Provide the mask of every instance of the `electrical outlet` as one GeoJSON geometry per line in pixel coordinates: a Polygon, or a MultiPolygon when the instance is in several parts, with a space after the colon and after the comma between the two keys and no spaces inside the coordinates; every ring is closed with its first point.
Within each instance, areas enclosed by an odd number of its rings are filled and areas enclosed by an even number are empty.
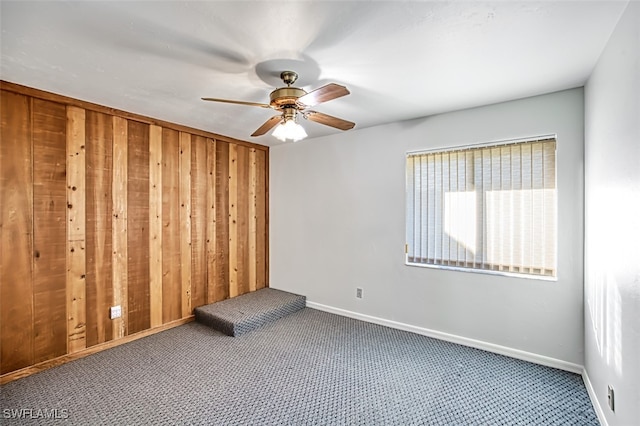
{"type": "Polygon", "coordinates": [[[361,288],[356,288],[356,298],[362,299],[363,297],[363,289],[361,288]]]}
{"type": "Polygon", "coordinates": [[[110,319],[114,319],[119,318],[122,316],[122,310],[120,305],[118,305],[110,308],[110,319]]]}
{"type": "Polygon", "coordinates": [[[608,392],[607,396],[608,400],[608,405],[611,410],[611,411],[615,411],[614,392],[614,390],[611,385],[608,385],[608,392]]]}

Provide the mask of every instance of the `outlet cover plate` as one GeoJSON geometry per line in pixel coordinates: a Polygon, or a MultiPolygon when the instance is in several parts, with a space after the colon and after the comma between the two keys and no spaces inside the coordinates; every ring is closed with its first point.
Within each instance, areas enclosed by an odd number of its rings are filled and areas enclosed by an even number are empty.
{"type": "Polygon", "coordinates": [[[119,318],[122,316],[122,310],[120,305],[118,305],[110,308],[110,319],[114,319],[119,318]]]}

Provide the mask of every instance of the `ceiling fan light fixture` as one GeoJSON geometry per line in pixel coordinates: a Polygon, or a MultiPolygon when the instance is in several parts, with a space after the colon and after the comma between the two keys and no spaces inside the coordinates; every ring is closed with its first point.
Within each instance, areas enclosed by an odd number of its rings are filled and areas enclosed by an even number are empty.
{"type": "Polygon", "coordinates": [[[299,124],[293,119],[286,119],[278,125],[273,132],[272,135],[279,140],[284,142],[288,140],[295,142],[299,141],[307,137],[307,134],[303,127],[299,124]]]}

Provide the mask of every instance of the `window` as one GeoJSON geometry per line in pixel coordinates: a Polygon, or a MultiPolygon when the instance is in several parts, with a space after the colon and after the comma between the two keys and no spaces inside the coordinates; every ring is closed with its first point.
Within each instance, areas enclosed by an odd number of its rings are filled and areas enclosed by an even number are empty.
{"type": "Polygon", "coordinates": [[[407,201],[406,220],[407,264],[505,274],[525,275],[551,279],[556,277],[557,252],[556,142],[554,136],[533,140],[433,151],[409,153],[407,157],[406,179],[407,201]]]}

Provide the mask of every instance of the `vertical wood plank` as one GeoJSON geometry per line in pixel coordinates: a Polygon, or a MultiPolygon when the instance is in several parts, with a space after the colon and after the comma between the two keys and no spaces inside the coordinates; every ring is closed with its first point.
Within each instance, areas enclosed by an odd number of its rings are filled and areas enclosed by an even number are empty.
{"type": "Polygon", "coordinates": [[[229,196],[228,200],[229,210],[228,234],[229,246],[229,293],[230,297],[235,297],[239,295],[238,282],[238,146],[235,144],[229,144],[229,196]]]}
{"type": "Polygon", "coordinates": [[[163,227],[162,248],[163,282],[162,286],[163,294],[162,299],[163,323],[181,318],[181,295],[180,234],[180,204],[179,181],[180,177],[179,162],[179,151],[180,147],[179,132],[164,128],[162,133],[163,159],[162,184],[163,227]]]}
{"type": "Polygon", "coordinates": [[[229,239],[229,225],[230,221],[229,208],[229,187],[230,183],[229,168],[229,144],[225,142],[217,141],[215,148],[216,152],[215,163],[215,203],[216,207],[215,214],[215,223],[216,235],[215,242],[216,266],[214,280],[216,284],[216,300],[222,300],[228,298],[230,294],[229,239]]]}
{"type": "Polygon", "coordinates": [[[248,190],[249,206],[249,221],[248,225],[249,249],[249,275],[248,279],[249,291],[255,291],[257,288],[257,190],[258,192],[256,148],[249,149],[249,186],[248,190]]]}
{"type": "Polygon", "coordinates": [[[127,249],[128,253],[127,272],[127,298],[128,304],[127,327],[127,334],[132,334],[150,328],[149,260],[149,125],[128,119],[128,150],[127,227],[127,249]]]}
{"type": "Polygon", "coordinates": [[[269,191],[270,174],[269,167],[270,162],[269,157],[269,151],[262,151],[262,155],[264,168],[264,173],[258,176],[264,177],[264,198],[263,196],[264,208],[260,211],[264,212],[262,219],[264,228],[264,243],[263,241],[264,253],[263,259],[264,265],[264,287],[269,287],[269,267],[270,263],[269,248],[269,191]]]}
{"type": "Polygon", "coordinates": [[[86,111],[86,214],[86,253],[87,257],[86,292],[87,320],[87,347],[111,340],[113,336],[112,325],[109,315],[109,309],[113,300],[112,267],[112,180],[113,131],[112,117],[98,112],[86,111]]]}
{"type": "Polygon", "coordinates": [[[123,338],[127,333],[128,301],[128,274],[127,217],[128,183],[128,124],[126,119],[113,116],[112,121],[113,135],[112,208],[112,248],[113,306],[121,306],[122,314],[121,318],[114,319],[112,325],[113,339],[123,338]]]}
{"type": "Polygon", "coordinates": [[[32,157],[32,140],[30,120],[30,102],[27,97],[3,91],[0,99],[1,115],[0,134],[1,138],[0,149],[0,198],[1,220],[0,295],[1,318],[0,325],[1,340],[0,359],[0,370],[2,374],[33,364],[33,293],[32,270],[33,243],[32,238],[33,206],[32,157]]]}
{"type": "Polygon", "coordinates": [[[179,178],[180,190],[180,229],[179,233],[180,237],[181,293],[181,318],[191,315],[192,311],[191,294],[191,267],[192,263],[191,236],[191,134],[184,132],[180,132],[180,174],[179,178]]]}
{"type": "Polygon", "coordinates": [[[216,185],[217,159],[216,145],[220,144],[210,139],[206,139],[207,195],[207,205],[205,213],[206,221],[206,228],[207,266],[207,303],[211,303],[225,299],[220,293],[219,284],[217,278],[217,270],[219,267],[216,242],[217,235],[216,214],[217,199],[218,193],[216,185]]]}
{"type": "Polygon", "coordinates": [[[236,204],[235,230],[236,234],[235,245],[237,251],[235,268],[236,272],[236,289],[238,296],[250,292],[249,279],[250,272],[249,257],[249,170],[249,148],[242,145],[236,145],[236,183],[235,188],[236,194],[233,200],[236,204]]]}
{"type": "Polygon", "coordinates": [[[86,348],[86,290],[85,286],[86,270],[86,254],[85,249],[86,227],[86,180],[85,169],[86,165],[85,144],[85,109],[67,106],[67,208],[67,267],[68,353],[74,353],[86,348]]]}
{"type": "Polygon", "coordinates": [[[232,297],[239,295],[238,282],[238,198],[238,146],[235,144],[229,144],[229,196],[228,200],[229,210],[229,237],[229,296],[232,297]]]}
{"type": "Polygon", "coordinates": [[[163,231],[162,174],[163,167],[162,158],[162,127],[151,124],[149,136],[149,223],[150,229],[149,233],[150,291],[150,326],[155,327],[163,324],[163,267],[162,244],[163,231]]]}
{"type": "MultiPolygon", "coordinates": [[[[193,135],[191,139],[191,208],[192,215],[191,224],[191,251],[192,255],[191,278],[191,307],[193,308],[207,304],[207,242],[206,227],[208,223],[206,219],[207,205],[207,138],[193,135]]],[[[216,226],[212,222],[209,226],[216,226]]]]}
{"type": "Polygon", "coordinates": [[[256,163],[255,167],[256,183],[256,247],[256,252],[255,256],[256,260],[256,287],[259,289],[267,287],[267,281],[268,249],[267,245],[268,239],[268,229],[267,225],[268,211],[267,180],[268,182],[268,163],[267,152],[260,150],[256,150],[256,163]]]}
{"type": "Polygon", "coordinates": [[[34,228],[33,241],[34,247],[33,268],[34,336],[34,364],[66,354],[67,348],[66,291],[66,144],[66,105],[36,99],[32,99],[33,169],[33,217],[34,228]]]}

